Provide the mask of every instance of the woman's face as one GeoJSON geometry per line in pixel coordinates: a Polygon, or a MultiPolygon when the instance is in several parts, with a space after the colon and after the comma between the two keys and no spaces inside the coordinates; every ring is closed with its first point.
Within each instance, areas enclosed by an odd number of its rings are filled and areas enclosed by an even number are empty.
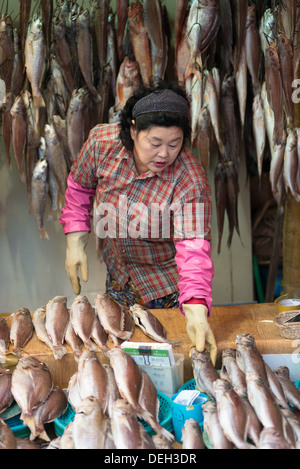
{"type": "Polygon", "coordinates": [[[149,129],[137,132],[133,125],[131,128],[131,134],[134,144],[133,151],[136,167],[139,174],[142,174],[150,170],[155,173],[158,173],[162,171],[168,166],[172,165],[181,150],[183,143],[183,132],[181,128],[176,126],[169,127],[153,126],[149,129]]]}

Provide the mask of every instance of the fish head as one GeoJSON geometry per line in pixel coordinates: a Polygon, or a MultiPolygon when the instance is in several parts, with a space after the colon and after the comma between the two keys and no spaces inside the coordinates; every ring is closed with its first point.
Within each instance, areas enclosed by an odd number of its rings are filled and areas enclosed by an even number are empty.
{"type": "Polygon", "coordinates": [[[76,414],[83,414],[88,416],[94,413],[100,413],[102,412],[99,400],[95,397],[93,396],[89,396],[81,401],[81,402],[76,408],[76,414]]]}
{"type": "Polygon", "coordinates": [[[200,352],[195,348],[192,348],[191,352],[190,353],[191,360],[194,361],[205,363],[211,361],[210,354],[207,350],[200,352]]]}
{"type": "Polygon", "coordinates": [[[236,343],[237,345],[248,346],[253,346],[255,345],[255,341],[253,336],[249,334],[237,334],[236,339],[236,343]]]}

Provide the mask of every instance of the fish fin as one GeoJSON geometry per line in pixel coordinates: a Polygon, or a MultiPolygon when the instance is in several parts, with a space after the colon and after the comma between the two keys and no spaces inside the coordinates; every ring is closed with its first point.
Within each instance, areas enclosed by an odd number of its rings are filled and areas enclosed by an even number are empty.
{"type": "Polygon", "coordinates": [[[145,409],[143,409],[140,405],[136,405],[138,406],[135,406],[135,410],[139,417],[145,420],[152,428],[157,434],[165,436],[169,441],[173,441],[174,439],[174,435],[167,430],[159,424],[159,423],[150,412],[145,409]]]}
{"type": "Polygon", "coordinates": [[[31,439],[34,439],[36,434],[36,430],[34,418],[33,413],[30,411],[23,411],[21,414],[20,418],[23,422],[30,430],[32,437],[31,439]]]}

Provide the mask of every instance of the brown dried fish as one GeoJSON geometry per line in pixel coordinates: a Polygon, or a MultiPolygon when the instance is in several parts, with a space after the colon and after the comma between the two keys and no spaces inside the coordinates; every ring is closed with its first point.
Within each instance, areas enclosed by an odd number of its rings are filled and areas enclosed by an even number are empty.
{"type": "Polygon", "coordinates": [[[91,338],[101,350],[105,352],[105,351],[109,350],[107,345],[109,337],[107,333],[100,322],[99,318],[97,314],[95,314],[94,317],[94,321],[91,333],[91,338]]]}
{"type": "Polygon", "coordinates": [[[74,354],[75,360],[78,360],[82,352],[83,344],[84,346],[83,342],[80,337],[76,334],[72,325],[71,320],[69,320],[65,336],[65,341],[71,348],[74,354]]]}
{"type": "Polygon", "coordinates": [[[71,405],[75,412],[82,400],[79,392],[78,381],[78,371],[71,376],[71,377],[68,384],[67,395],[68,393],[68,399],[71,405]]]}
{"type": "Polygon", "coordinates": [[[206,449],[204,444],[200,427],[199,422],[194,419],[190,418],[190,419],[186,420],[183,426],[182,431],[182,449],[190,449],[188,450],[197,449],[206,449]]]}
{"type": "Polygon", "coordinates": [[[141,328],[144,333],[152,339],[158,342],[168,343],[173,345],[176,343],[166,338],[166,331],[164,327],[154,314],[150,310],[139,304],[135,304],[129,308],[132,315],[135,324],[140,328],[141,328]]]}
{"type": "Polygon", "coordinates": [[[83,342],[87,349],[93,351],[97,350],[96,346],[92,343],[91,338],[92,331],[94,323],[95,313],[88,299],[85,295],[77,295],[74,300],[71,306],[70,311],[70,320],[72,325],[75,332],[80,338],[83,342]]]}
{"type": "Polygon", "coordinates": [[[125,307],[121,306],[115,301],[106,293],[102,293],[97,295],[95,299],[95,310],[98,315],[100,322],[110,337],[116,337],[123,340],[129,340],[133,333],[134,329],[134,325],[128,311],[125,307]],[[125,323],[129,323],[129,327],[125,328],[125,323]]]}
{"type": "Polygon", "coordinates": [[[13,396],[11,392],[12,371],[8,369],[6,369],[0,366],[0,414],[5,410],[12,404],[13,400],[13,396]]]}
{"type": "Polygon", "coordinates": [[[220,377],[223,379],[227,379],[231,384],[233,388],[238,387],[242,389],[247,390],[247,386],[245,373],[241,370],[237,363],[236,358],[236,349],[225,349],[222,353],[222,365],[220,373],[220,377]]]}
{"type": "Polygon", "coordinates": [[[49,395],[53,387],[52,377],[47,366],[32,356],[20,358],[16,367],[13,372],[11,390],[15,400],[21,409],[21,419],[33,434],[35,431],[35,424],[33,414],[33,410],[44,402],[49,395]]]}
{"type": "Polygon", "coordinates": [[[52,342],[53,346],[57,353],[62,354],[62,356],[67,353],[67,351],[63,344],[64,342],[65,335],[69,320],[69,313],[67,307],[67,298],[63,296],[56,296],[46,304],[46,319],[45,326],[48,334],[52,342]]]}
{"type": "Polygon", "coordinates": [[[55,358],[60,359],[64,355],[61,355],[59,350],[54,349],[52,342],[50,339],[46,330],[45,324],[46,314],[46,307],[44,306],[39,308],[34,312],[33,317],[34,318],[32,318],[35,331],[37,336],[39,340],[43,342],[51,349],[54,354],[55,358]]]}
{"type": "Polygon", "coordinates": [[[269,427],[271,428],[264,428],[261,433],[260,437],[260,441],[258,447],[258,449],[262,450],[263,449],[281,450],[286,449],[291,449],[290,445],[287,442],[282,436],[282,434],[275,428],[269,427]]]}
{"type": "Polygon", "coordinates": [[[34,330],[32,319],[30,311],[26,308],[19,308],[16,312],[12,313],[12,318],[10,330],[10,340],[13,345],[13,352],[20,357],[22,349],[31,338],[34,330]]]}
{"type": "Polygon", "coordinates": [[[191,351],[191,359],[193,368],[193,372],[196,384],[197,389],[215,400],[215,391],[213,385],[214,381],[219,380],[219,375],[211,360],[209,352],[207,351],[199,352],[194,347],[191,351]]]}
{"type": "Polygon", "coordinates": [[[154,445],[155,449],[173,449],[173,447],[169,440],[168,439],[161,435],[158,435],[156,434],[152,436],[152,441],[154,445]]]}
{"type": "Polygon", "coordinates": [[[66,396],[64,392],[60,387],[54,386],[52,390],[46,400],[39,406],[33,410],[33,415],[35,423],[35,433],[31,433],[30,440],[34,440],[36,438],[42,439],[46,441],[50,441],[50,437],[49,437],[45,428],[45,424],[52,422],[62,414],[66,411],[68,404],[66,396]]]}

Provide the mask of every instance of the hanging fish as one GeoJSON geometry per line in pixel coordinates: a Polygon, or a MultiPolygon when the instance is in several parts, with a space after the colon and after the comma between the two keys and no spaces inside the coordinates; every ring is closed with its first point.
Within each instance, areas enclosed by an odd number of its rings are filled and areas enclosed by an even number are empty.
{"type": "Polygon", "coordinates": [[[57,18],[53,25],[53,37],[55,49],[56,56],[59,63],[61,67],[61,70],[70,93],[72,93],[75,88],[75,74],[73,66],[72,57],[69,44],[66,37],[66,28],[64,23],[61,19],[57,18]]]}
{"type": "Polygon", "coordinates": [[[48,197],[48,162],[44,159],[40,159],[36,164],[33,171],[32,182],[32,192],[31,197],[32,211],[36,218],[41,239],[50,239],[44,225],[43,221],[48,197]]]}
{"type": "Polygon", "coordinates": [[[153,73],[152,74],[151,54],[148,34],[145,25],[143,10],[142,4],[138,1],[130,4],[128,10],[128,17],[131,41],[134,54],[135,58],[139,65],[142,78],[145,85],[150,85],[151,80],[153,73]]]}
{"type": "Polygon", "coordinates": [[[293,89],[294,73],[293,52],[292,47],[286,35],[282,31],[278,35],[277,49],[280,62],[280,67],[282,84],[283,90],[284,106],[288,125],[294,126],[294,104],[292,99],[293,89]]]}
{"type": "Polygon", "coordinates": [[[11,91],[12,76],[13,72],[14,57],[15,53],[14,48],[14,37],[11,17],[5,14],[3,14],[0,21],[0,77],[4,80],[6,87],[7,92],[11,91]]]}
{"type": "Polygon", "coordinates": [[[206,104],[209,112],[212,125],[214,132],[215,137],[222,157],[225,157],[225,147],[223,138],[221,132],[222,132],[221,128],[220,117],[219,102],[214,81],[213,79],[212,72],[205,70],[204,74],[206,78],[205,91],[204,100],[204,104],[206,104]]]}
{"type": "Polygon", "coordinates": [[[260,87],[259,75],[261,64],[262,53],[259,32],[257,27],[256,12],[256,5],[254,2],[252,5],[248,6],[248,10],[246,26],[245,42],[245,46],[247,62],[248,69],[251,77],[253,90],[255,95],[260,91],[261,85],[260,87]]]}
{"type": "Polygon", "coordinates": [[[143,7],[144,5],[144,11],[145,25],[147,29],[151,47],[152,69],[153,78],[154,77],[164,78],[165,67],[167,51],[163,28],[162,17],[161,5],[160,0],[144,0],[143,7]]]}
{"type": "Polygon", "coordinates": [[[217,216],[218,236],[219,236],[217,253],[220,254],[221,250],[221,244],[223,232],[225,213],[227,202],[227,179],[225,167],[223,162],[219,162],[215,168],[214,174],[215,194],[216,208],[217,216]]]}
{"type": "Polygon", "coordinates": [[[13,104],[11,109],[12,123],[12,142],[16,161],[21,180],[21,181],[25,183],[25,175],[23,167],[24,156],[25,152],[26,140],[26,128],[25,109],[23,100],[21,96],[17,96],[13,104]]]}
{"type": "Polygon", "coordinates": [[[241,48],[240,59],[235,75],[237,93],[239,105],[240,117],[242,129],[242,133],[244,132],[245,118],[246,107],[247,101],[247,67],[246,50],[245,45],[241,48]]]}
{"type": "Polygon", "coordinates": [[[97,103],[100,103],[102,99],[94,85],[93,58],[93,51],[92,38],[90,30],[90,14],[87,8],[78,15],[76,22],[77,42],[78,57],[81,71],[87,86],[91,94],[94,98],[97,103]]]}
{"type": "Polygon", "coordinates": [[[268,100],[272,108],[274,115],[274,130],[273,139],[276,144],[280,144],[281,140],[282,140],[284,124],[283,119],[283,88],[280,67],[280,63],[278,54],[274,43],[271,43],[269,47],[266,50],[265,56],[266,78],[266,85],[268,100]]]}
{"type": "Polygon", "coordinates": [[[262,101],[260,93],[257,93],[254,98],[253,103],[253,130],[254,138],[256,153],[259,178],[261,178],[264,153],[266,144],[266,130],[264,110],[263,108],[262,101]]]}
{"type": "Polygon", "coordinates": [[[117,43],[118,57],[120,62],[122,62],[124,58],[123,55],[123,40],[125,32],[125,30],[128,18],[128,12],[129,0],[117,0],[116,4],[117,24],[117,43]]]}
{"type": "Polygon", "coordinates": [[[290,192],[296,201],[300,201],[300,189],[297,183],[298,162],[297,139],[297,132],[293,129],[288,129],[287,134],[287,141],[285,149],[284,160],[283,176],[286,193],[290,192]]]}

